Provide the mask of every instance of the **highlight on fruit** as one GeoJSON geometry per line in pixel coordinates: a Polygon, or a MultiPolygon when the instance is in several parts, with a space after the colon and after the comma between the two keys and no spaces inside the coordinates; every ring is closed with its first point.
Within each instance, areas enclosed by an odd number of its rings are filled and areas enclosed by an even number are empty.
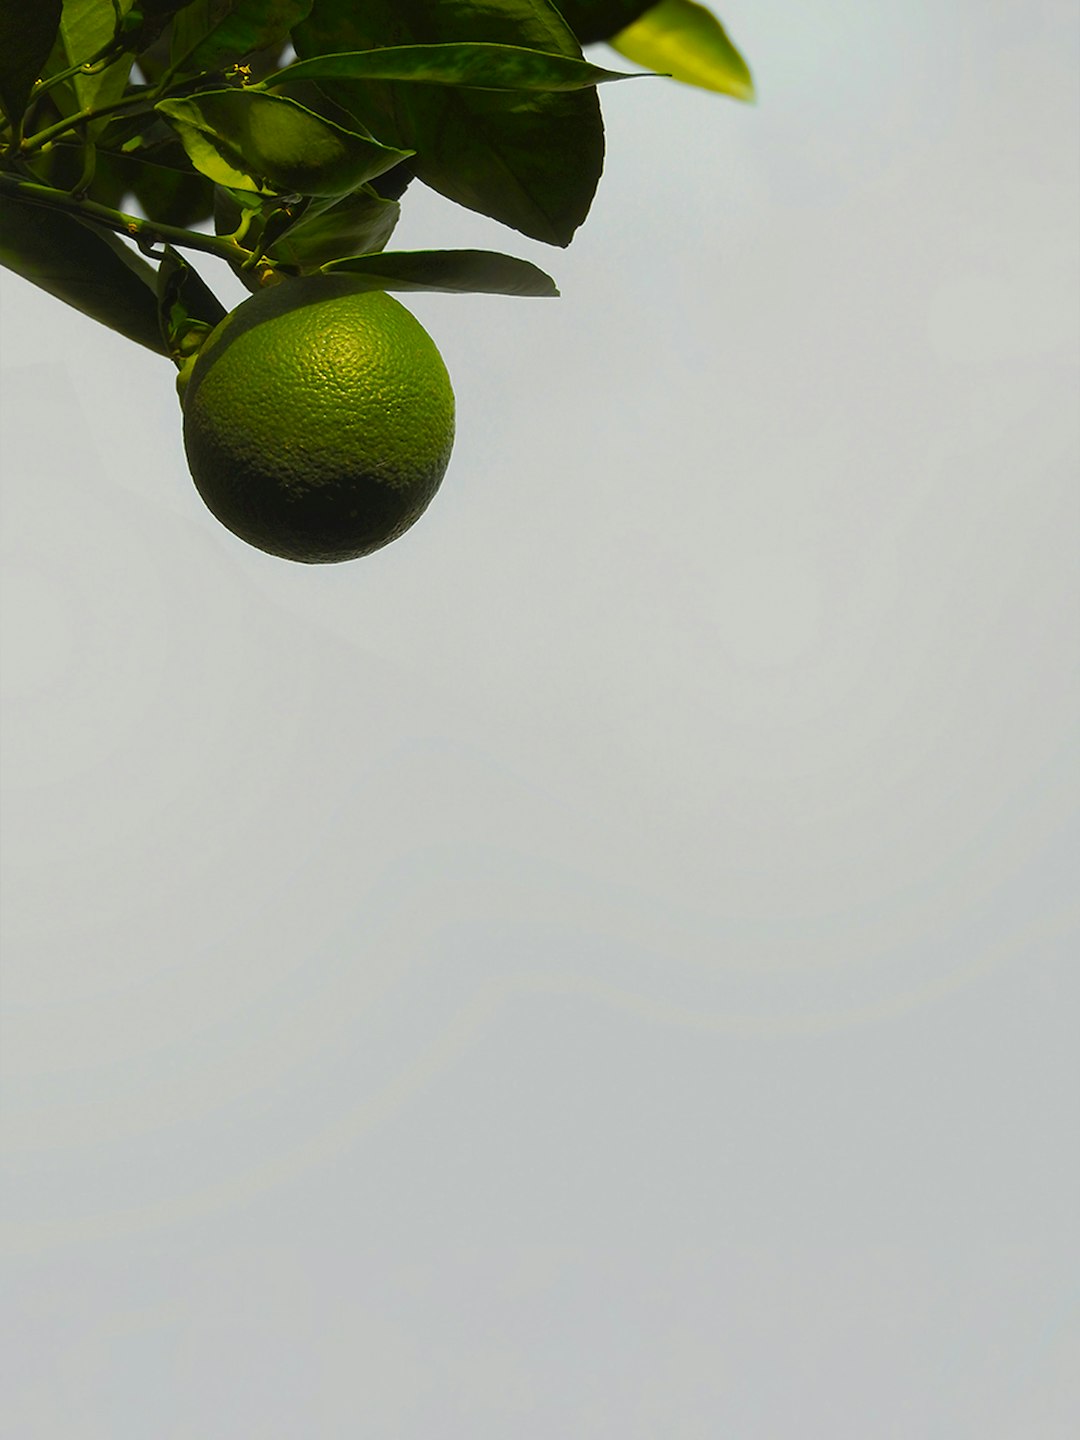
{"type": "Polygon", "coordinates": [[[408,187],[418,183],[537,242],[566,247],[590,210],[605,156],[598,86],[631,78],[660,76],[747,102],[755,96],[749,68],[717,17],[693,0],[521,0],[502,7],[462,0],[414,0],[407,6],[350,0],[0,0],[0,264],[177,367],[185,451],[198,494],[231,534],[271,555],[307,564],[366,556],[409,531],[433,498],[447,469],[454,437],[454,393],[435,342],[393,293],[425,291],[547,297],[559,294],[553,280],[531,261],[485,249],[388,249],[408,187]],[[227,265],[253,294],[229,313],[185,252],[227,265]],[[586,59],[581,46],[603,41],[639,70],[610,69],[586,59]]]}

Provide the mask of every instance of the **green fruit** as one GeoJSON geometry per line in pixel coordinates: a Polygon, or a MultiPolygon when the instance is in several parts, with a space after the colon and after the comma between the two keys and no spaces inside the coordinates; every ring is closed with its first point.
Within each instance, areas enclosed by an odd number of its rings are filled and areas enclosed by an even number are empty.
{"type": "Polygon", "coordinates": [[[368,554],[397,538],[419,518],[437,490],[449,461],[454,435],[454,398],[446,368],[432,339],[407,309],[384,292],[358,291],[348,276],[312,276],[282,282],[251,297],[221,321],[181,376],[185,450],[197,489],[212,513],[239,538],[271,554],[306,563],[338,562],[368,554]]]}

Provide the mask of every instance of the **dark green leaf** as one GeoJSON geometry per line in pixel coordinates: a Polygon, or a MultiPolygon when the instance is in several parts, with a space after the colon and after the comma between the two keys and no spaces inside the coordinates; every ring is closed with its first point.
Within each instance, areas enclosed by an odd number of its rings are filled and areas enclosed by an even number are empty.
{"type": "Polygon", "coordinates": [[[167,138],[155,138],[144,143],[127,143],[118,150],[98,148],[99,161],[105,155],[115,156],[120,160],[143,168],[147,166],[192,174],[192,163],[174,131],[163,124],[161,129],[167,129],[167,138]]]}
{"type": "Polygon", "coordinates": [[[288,98],[250,89],[204,91],[189,99],[164,100],[155,108],[174,126],[194,166],[217,184],[260,192],[308,195],[342,195],[400,162],[409,152],[389,148],[326,120],[288,98]]]}
{"type": "MultiPolygon", "coordinates": [[[[257,242],[261,255],[268,261],[286,267],[290,273],[314,273],[326,263],[352,254],[379,251],[392,233],[401,209],[395,202],[383,200],[367,185],[357,192],[336,201],[321,200],[301,201],[294,205],[269,209],[260,217],[244,213],[253,197],[249,193],[216,188],[214,209],[215,229],[219,235],[240,235],[249,248],[257,242]]],[[[234,273],[253,293],[263,288],[259,265],[230,263],[234,273]]]]}
{"type": "Polygon", "coordinates": [[[654,4],[657,0],[557,0],[556,6],[582,44],[589,44],[608,39],[635,21],[654,4]]]}
{"type": "Polygon", "coordinates": [[[252,53],[285,42],[292,28],[306,17],[312,8],[312,0],[194,0],[177,15],[173,25],[170,69],[178,75],[218,70],[252,53]]]}
{"type": "Polygon", "coordinates": [[[32,87],[40,75],[56,40],[61,14],[61,0],[35,0],[28,6],[25,0],[0,0],[0,105],[11,125],[16,125],[23,115],[32,87]]]}
{"type": "Polygon", "coordinates": [[[179,11],[194,3],[194,0],[139,0],[125,34],[125,39],[129,48],[137,52],[152,45],[167,25],[179,11]],[[138,21],[133,26],[132,21],[138,21]]]}
{"type": "Polygon", "coordinates": [[[70,192],[76,189],[85,172],[85,146],[80,143],[73,142],[66,144],[57,144],[43,153],[36,154],[33,161],[33,178],[50,187],[70,192]]]}
{"type": "Polygon", "coordinates": [[[294,266],[303,271],[314,270],[343,256],[381,251],[391,236],[400,215],[400,206],[396,201],[383,198],[366,186],[359,191],[345,197],[327,210],[302,220],[274,243],[267,252],[269,258],[294,266]]]}
{"type": "Polygon", "coordinates": [[[755,99],[754,84],[747,64],[714,14],[691,0],[661,0],[638,21],[611,39],[610,44],[627,58],[653,72],[662,72],[681,82],[748,101],[755,99]]]}
{"type": "Polygon", "coordinates": [[[559,293],[552,279],[529,262],[494,252],[470,250],[387,252],[377,255],[359,255],[322,266],[324,273],[345,274],[369,282],[372,289],[403,291],[435,291],[453,293],[481,293],[553,297],[559,293]]]}
{"type": "Polygon", "coordinates": [[[384,199],[399,200],[416,175],[414,156],[380,176],[374,178],[371,184],[372,189],[384,199]]]}
{"type": "Polygon", "coordinates": [[[138,9],[145,18],[155,20],[167,20],[172,18],[180,11],[193,4],[195,0],[138,0],[138,9]]]}
{"type": "Polygon", "coordinates": [[[196,350],[209,333],[225,318],[227,311],[196,271],[170,246],[166,246],[164,258],[159,268],[157,289],[161,336],[168,352],[177,363],[196,350]]]}
{"type": "Polygon", "coordinates": [[[263,88],[278,88],[294,80],[323,81],[330,79],[377,80],[463,86],[494,90],[554,92],[581,90],[608,81],[634,77],[625,73],[606,70],[570,56],[551,54],[523,47],[485,43],[451,43],[392,47],[323,56],[296,63],[263,81],[263,88]]]}
{"type": "Polygon", "coordinates": [[[157,353],[166,354],[159,327],[155,270],[114,235],[84,224],[66,213],[27,201],[8,192],[6,188],[0,202],[0,262],[36,285],[89,316],[157,353]]]}
{"type": "Polygon", "coordinates": [[[210,180],[193,169],[181,145],[175,141],[170,145],[160,145],[126,154],[99,155],[97,173],[89,196],[115,208],[121,204],[115,192],[118,185],[122,196],[133,195],[146,216],[161,223],[187,228],[200,224],[212,215],[214,187],[210,180]],[[107,188],[99,196],[99,181],[103,177],[107,188]]]}
{"type": "MultiPolygon", "coordinates": [[[[544,242],[567,245],[590,207],[603,164],[603,131],[596,91],[522,94],[433,85],[338,80],[325,82],[329,93],[385,142],[416,151],[415,170],[420,179],[456,202],[486,214],[544,242]]],[[[388,46],[469,42],[512,45],[581,60],[580,47],[569,28],[546,0],[441,0],[363,0],[317,0],[308,21],[293,31],[297,52],[303,59],[388,46]]]]}

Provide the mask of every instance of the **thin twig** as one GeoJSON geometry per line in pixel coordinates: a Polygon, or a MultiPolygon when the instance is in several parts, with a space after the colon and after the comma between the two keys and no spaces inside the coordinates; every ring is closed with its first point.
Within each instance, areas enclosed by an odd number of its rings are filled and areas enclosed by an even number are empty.
{"type": "Polygon", "coordinates": [[[163,244],[168,243],[218,256],[226,261],[243,262],[250,253],[230,237],[211,236],[117,211],[89,199],[77,199],[67,192],[0,173],[0,189],[17,195],[29,202],[69,214],[81,220],[129,237],[138,243],[163,244]]]}

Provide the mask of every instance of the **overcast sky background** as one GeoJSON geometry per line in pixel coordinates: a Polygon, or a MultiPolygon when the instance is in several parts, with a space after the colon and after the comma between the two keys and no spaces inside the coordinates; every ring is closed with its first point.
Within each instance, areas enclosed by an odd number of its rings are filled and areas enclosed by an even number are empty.
{"type": "MultiPolygon", "coordinates": [[[[656,80],[605,87],[608,167],[590,219],[566,253],[538,246],[413,187],[394,245],[499,247],[537,260],[558,279],[561,301],[410,297],[447,359],[459,400],[459,440],[442,492],[406,538],[351,566],[294,567],[243,546],[206,513],[186,474],[171,367],[2,272],[4,1093],[7,1401],[0,1432],[14,1440],[296,1440],[457,1440],[1064,1440],[1080,1428],[1080,1173],[1076,1159],[1078,582],[1078,17],[1071,0],[727,1],[721,11],[760,83],[756,109],[656,80]]],[[[201,268],[231,304],[241,291],[213,263],[201,268]]]]}

